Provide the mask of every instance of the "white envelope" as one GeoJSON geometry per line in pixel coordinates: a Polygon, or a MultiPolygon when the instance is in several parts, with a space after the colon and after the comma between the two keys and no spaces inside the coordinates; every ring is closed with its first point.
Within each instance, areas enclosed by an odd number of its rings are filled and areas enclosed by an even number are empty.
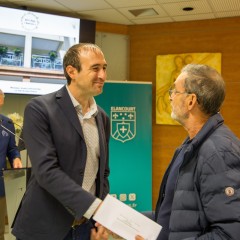
{"type": "Polygon", "coordinates": [[[110,195],[107,195],[99,209],[93,217],[94,220],[98,222],[105,227],[118,235],[123,238],[129,240],[135,240],[135,236],[138,235],[142,236],[146,240],[156,240],[162,228],[161,226],[147,217],[110,195]]]}

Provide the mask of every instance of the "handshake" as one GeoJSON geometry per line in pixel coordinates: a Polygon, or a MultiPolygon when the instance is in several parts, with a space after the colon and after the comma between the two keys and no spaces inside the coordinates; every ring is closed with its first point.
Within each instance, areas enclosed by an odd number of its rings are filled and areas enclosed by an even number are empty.
{"type": "MultiPolygon", "coordinates": [[[[96,228],[93,228],[91,231],[91,239],[89,240],[110,240],[108,239],[117,240],[123,240],[125,239],[116,234],[105,228],[101,225],[98,223],[96,223],[96,228]]],[[[136,237],[135,235],[135,240],[145,240],[144,238],[138,235],[136,237]]]]}
{"type": "Polygon", "coordinates": [[[96,222],[96,229],[92,229],[91,240],[107,240],[110,236],[115,239],[140,240],[156,240],[160,232],[162,227],[158,224],[137,211],[118,200],[110,195],[107,195],[106,197],[93,217],[96,222]]]}

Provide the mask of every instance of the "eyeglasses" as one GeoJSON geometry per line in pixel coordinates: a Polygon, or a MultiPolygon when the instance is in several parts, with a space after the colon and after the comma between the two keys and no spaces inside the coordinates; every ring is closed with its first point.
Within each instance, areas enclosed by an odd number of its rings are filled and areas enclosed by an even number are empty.
{"type": "Polygon", "coordinates": [[[190,94],[186,92],[180,92],[175,89],[171,89],[170,88],[169,93],[170,98],[174,92],[174,95],[179,94],[190,94]]]}

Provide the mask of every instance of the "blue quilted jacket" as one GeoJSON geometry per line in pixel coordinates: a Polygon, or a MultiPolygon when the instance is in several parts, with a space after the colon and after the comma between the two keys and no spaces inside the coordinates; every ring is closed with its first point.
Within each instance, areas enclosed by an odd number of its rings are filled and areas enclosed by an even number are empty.
{"type": "MultiPolygon", "coordinates": [[[[215,114],[207,122],[189,145],[185,153],[183,162],[180,168],[178,179],[176,184],[170,219],[170,231],[169,240],[240,240],[240,141],[223,123],[223,117],[219,114],[215,114]]],[[[164,186],[166,182],[171,163],[164,176],[155,213],[155,219],[157,219],[159,206],[160,206],[164,196],[164,186]]],[[[177,149],[172,161],[173,162],[178,153],[179,149],[177,149]]]]}

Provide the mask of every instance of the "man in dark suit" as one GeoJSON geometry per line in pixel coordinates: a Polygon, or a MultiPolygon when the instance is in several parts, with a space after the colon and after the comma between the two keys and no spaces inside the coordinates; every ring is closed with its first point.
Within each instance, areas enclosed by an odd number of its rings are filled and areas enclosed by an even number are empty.
{"type": "Polygon", "coordinates": [[[61,240],[76,239],[89,240],[91,231],[99,239],[107,239],[102,226],[95,228],[91,218],[101,204],[101,200],[109,193],[109,183],[108,179],[109,173],[108,149],[110,134],[110,121],[103,109],[96,105],[94,97],[102,93],[105,80],[107,63],[100,48],[93,44],[78,44],[71,47],[64,56],[63,64],[67,85],[56,92],[32,99],[25,108],[23,133],[32,166],[32,174],[24,196],[13,225],[13,233],[19,240],[61,240]]]}
{"type": "MultiPolygon", "coordinates": [[[[4,240],[5,224],[6,206],[6,202],[4,184],[3,173],[2,169],[6,169],[7,165],[6,164],[6,158],[7,158],[12,168],[21,168],[22,166],[21,160],[20,158],[20,154],[17,148],[14,135],[15,133],[15,129],[10,119],[5,116],[1,114],[0,115],[0,240],[4,240]]],[[[5,96],[2,90],[0,88],[0,109],[3,105],[5,96]]]]}

